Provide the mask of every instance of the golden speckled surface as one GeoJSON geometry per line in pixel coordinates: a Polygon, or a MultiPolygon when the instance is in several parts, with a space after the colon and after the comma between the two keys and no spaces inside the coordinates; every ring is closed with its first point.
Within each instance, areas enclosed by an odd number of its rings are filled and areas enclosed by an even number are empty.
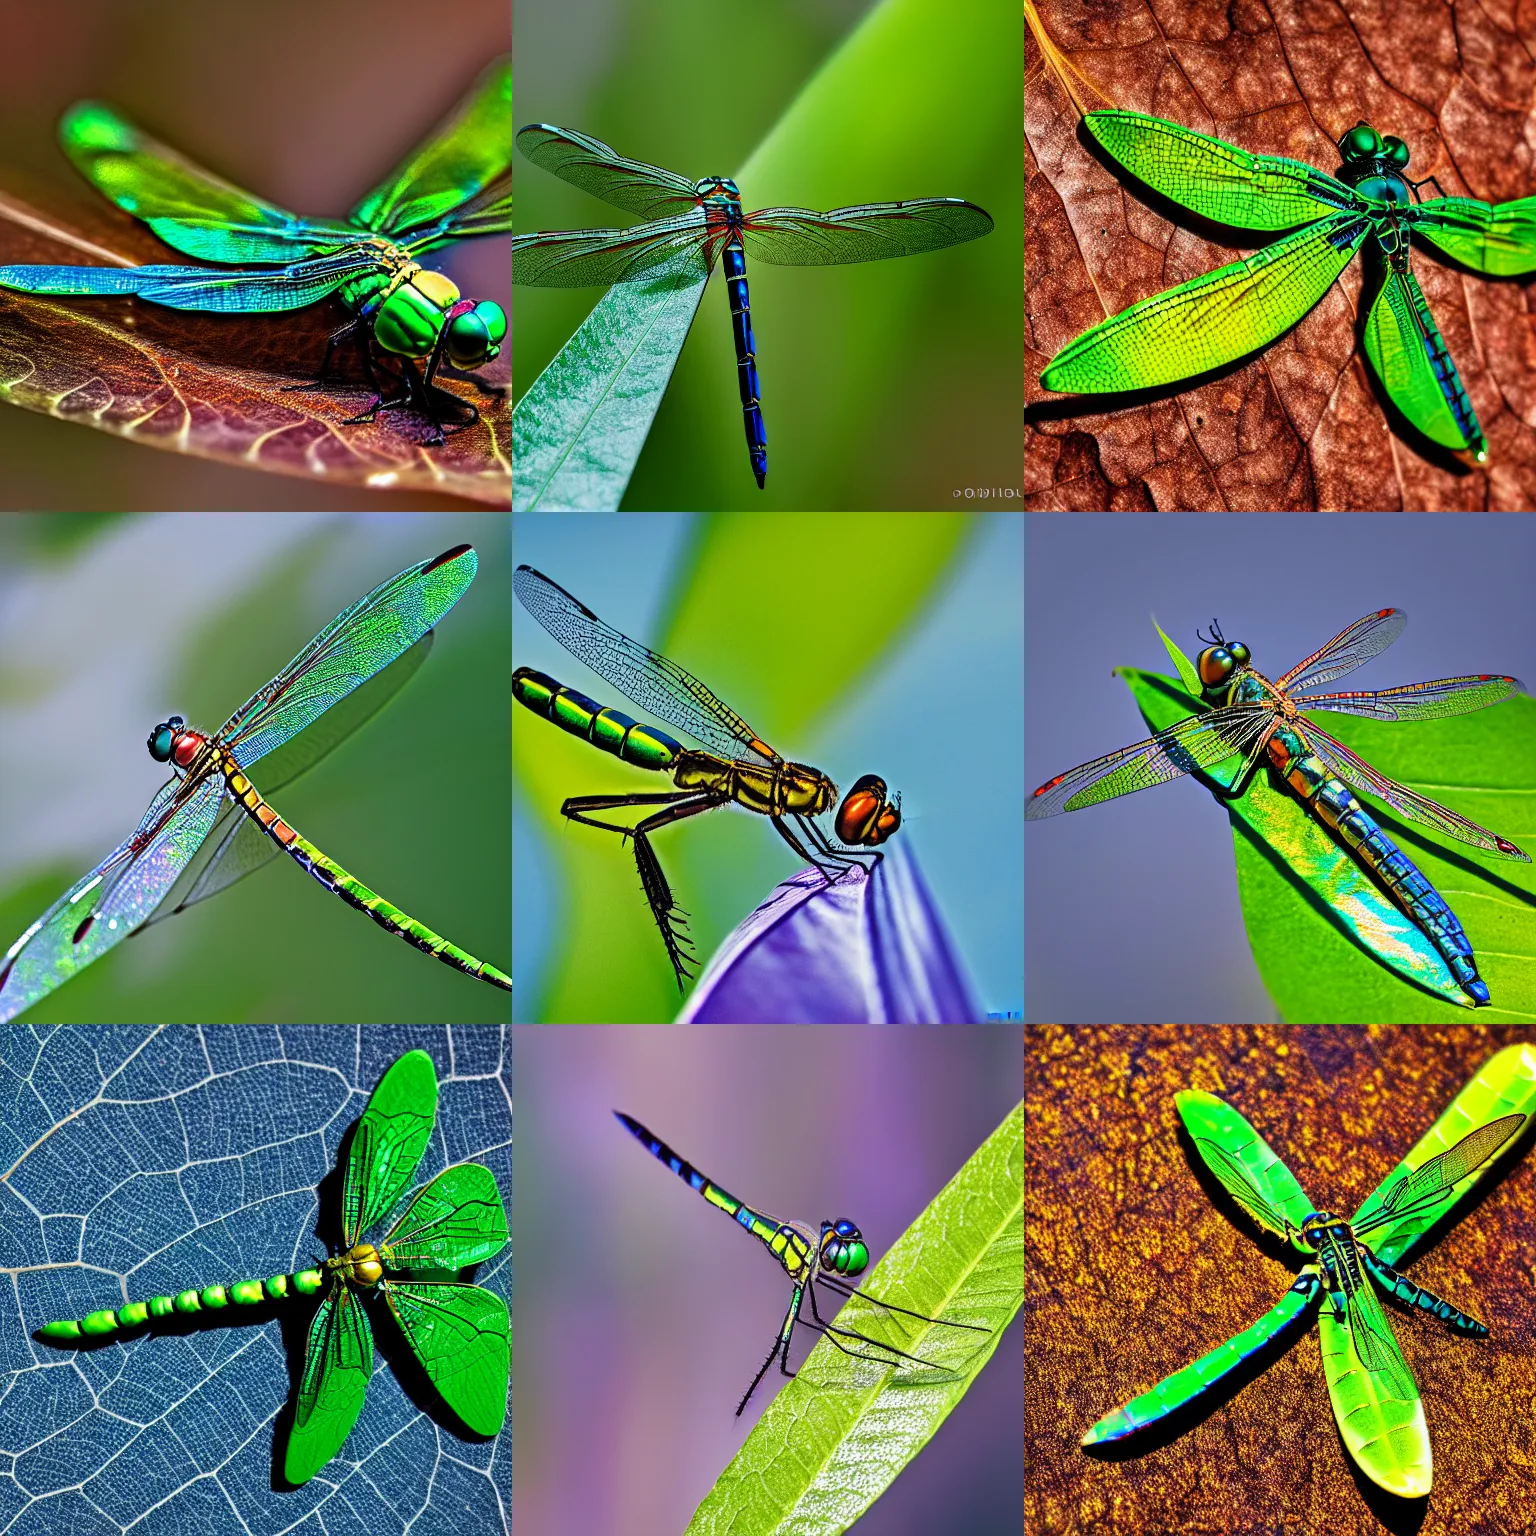
{"type": "Polygon", "coordinates": [[[1489,1325],[1491,1337],[1480,1341],[1453,1335],[1438,1320],[1383,1302],[1423,1397],[1434,1453],[1434,1488],[1426,1500],[1403,1501],[1377,1490],[1349,1461],[1333,1421],[1313,1324],[1293,1329],[1236,1386],[1162,1428],[1089,1454],[1077,1442],[1094,1421],[1254,1322],[1284,1294],[1302,1260],[1248,1221],[1198,1162],[1175,1111],[1173,1093],[1190,1086],[1223,1096],[1253,1124],[1321,1208],[1352,1213],[1422,1135],[1486,1059],[1505,1045],[1536,1040],[1532,1029],[1040,1026],[1026,1030],[1026,1532],[1031,1536],[1165,1532],[1196,1536],[1292,1532],[1340,1536],[1387,1531],[1442,1536],[1519,1536],[1536,1530],[1536,1163],[1530,1135],[1403,1266],[1408,1276],[1489,1325]]]}

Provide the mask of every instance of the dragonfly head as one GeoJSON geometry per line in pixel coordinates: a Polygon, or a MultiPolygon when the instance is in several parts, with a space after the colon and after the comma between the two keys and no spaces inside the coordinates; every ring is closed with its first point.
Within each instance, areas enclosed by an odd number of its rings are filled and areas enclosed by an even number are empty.
{"type": "Polygon", "coordinates": [[[835,830],[840,840],[850,846],[875,846],[885,841],[899,829],[901,820],[899,791],[893,804],[889,801],[887,784],[879,776],[867,774],[859,778],[841,802],[835,818],[835,830]]]}
{"type": "Polygon", "coordinates": [[[146,745],[151,756],[155,761],[163,763],[174,760],[178,767],[187,768],[205,743],[205,738],[198,732],[186,730],[183,717],[173,716],[155,727],[148,738],[146,745]]]}
{"type": "Polygon", "coordinates": [[[1250,650],[1243,642],[1227,642],[1218,625],[1213,619],[1211,637],[1197,633],[1197,637],[1208,642],[1197,658],[1196,669],[1203,686],[1208,690],[1217,690],[1227,683],[1235,672],[1247,666],[1251,658],[1250,650]]]}
{"type": "Polygon", "coordinates": [[[1341,138],[1338,145],[1343,165],[1342,179],[1364,196],[1392,203],[1406,204],[1411,200],[1408,185],[1402,174],[1410,161],[1410,150],[1402,139],[1391,135],[1383,136],[1362,120],[1341,138]]]}
{"type": "Polygon", "coordinates": [[[845,1276],[857,1276],[867,1267],[869,1255],[860,1230],[850,1221],[840,1220],[835,1223],[822,1223],[820,1243],[820,1264],[824,1268],[845,1276]]]}
{"type": "Polygon", "coordinates": [[[1348,1226],[1343,1219],[1335,1213],[1324,1211],[1317,1211],[1307,1216],[1303,1222],[1300,1234],[1304,1242],[1315,1249],[1321,1248],[1323,1237],[1331,1231],[1336,1233],[1348,1226]]]}
{"type": "Polygon", "coordinates": [[[701,203],[706,203],[712,200],[722,200],[739,206],[741,198],[739,187],[732,179],[717,177],[706,177],[695,183],[694,193],[701,203]]]}

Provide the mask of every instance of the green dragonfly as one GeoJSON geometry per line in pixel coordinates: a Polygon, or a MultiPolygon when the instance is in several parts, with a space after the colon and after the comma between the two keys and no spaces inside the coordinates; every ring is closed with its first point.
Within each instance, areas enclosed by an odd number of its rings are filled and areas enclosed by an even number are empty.
{"type": "Polygon", "coordinates": [[[866,1269],[870,1254],[857,1225],[845,1219],[821,1222],[819,1233],[807,1224],[783,1220],[752,1209],[711,1181],[631,1116],[614,1110],[615,1118],[653,1155],[714,1206],[729,1215],[775,1256],[793,1283],[789,1307],[769,1352],[737,1406],[736,1417],[741,1415],[758,1384],[777,1359],[782,1376],[794,1377],[787,1364],[795,1323],[820,1334],[843,1354],[895,1370],[905,1361],[942,1376],[944,1368],[857,1331],[826,1322],[818,1311],[816,1286],[821,1285],[843,1299],[857,1297],[880,1308],[927,1324],[990,1334],[989,1329],[912,1312],[842,1283],[844,1278],[854,1278],[866,1269]],[[860,1350],[842,1342],[845,1338],[865,1347],[860,1350]],[[808,1301],[811,1317],[803,1314],[808,1301]]]}
{"type": "Polygon", "coordinates": [[[1166,385],[1217,368],[1266,346],[1296,323],[1318,302],[1371,234],[1386,260],[1385,278],[1364,326],[1364,346],[1373,371],[1402,415],[1432,442],[1482,465],[1489,449],[1470,399],[1409,264],[1410,236],[1414,232],[1468,268],[1495,277],[1536,272],[1536,197],[1495,205],[1462,196],[1418,201],[1418,186],[1404,175],[1411,155],[1404,141],[1361,122],[1338,141],[1343,165],[1338,177],[1287,157],[1257,155],[1170,122],[1126,110],[1087,113],[1083,124],[1106,151],[1149,187],[1199,215],[1235,228],[1295,231],[1245,258],[1133,304],[1087,330],[1053,356],[1040,378],[1044,388],[1063,393],[1105,393],[1166,385]]]}
{"type": "Polygon", "coordinates": [[[398,1058],[380,1078],[356,1127],[344,1171],[341,1230],[346,1250],[296,1274],[201,1287],[43,1325],[37,1336],[61,1344],[101,1337],[180,1316],[326,1293],[309,1329],[295,1415],[285,1454],[284,1475],[294,1485],[306,1483],[342,1449],[362,1408],[373,1365],[372,1331],[360,1297],[379,1294],[443,1400],[474,1434],[495,1436],[502,1428],[507,1406],[510,1352],[508,1308],[504,1300],[485,1288],[444,1278],[494,1257],[509,1241],[503,1200],[492,1173],[479,1163],[449,1166],[418,1191],[377,1246],[360,1239],[398,1206],[432,1134],[439,1091],[432,1057],[418,1048],[398,1058]],[[384,1271],[428,1272],[430,1279],[394,1279],[384,1271]]]}
{"type": "Polygon", "coordinates": [[[342,220],[301,218],[228,183],[152,139],[109,107],[92,101],[76,104],[60,122],[60,142],[77,168],[103,195],[145,223],[162,241],[199,260],[240,266],[237,272],[190,266],[92,267],[0,264],[0,287],[38,294],[75,296],[132,295],[168,308],[220,312],[275,312],[299,309],[335,294],[353,317],[331,335],[315,387],[327,383],[336,347],[356,336],[376,394],[370,406],[347,422],[371,421],[379,410],[411,404],[430,420],[433,444],[442,443],[444,421],[467,427],[480,418],[477,407],[434,385],[436,376],[463,376],[487,394],[500,393],[465,372],[496,358],[507,331],[506,314],[495,301],[464,299],[449,277],[422,267],[418,258],[439,247],[470,237],[511,233],[511,63],[508,57],[493,64],[439,129],[342,220]],[[374,348],[398,364],[400,393],[385,399],[374,348]]]}
{"type": "Polygon", "coordinates": [[[246,770],[272,753],[264,779],[270,789],[295,779],[357,729],[415,674],[430,650],[433,626],[455,605],[477,573],[477,555],[470,545],[460,545],[399,572],[340,614],[212,735],[187,728],[181,715],[156,725],[146,743],[153,760],[173,767],[173,777],[158,791],[133,834],[68,890],[0,956],[0,1021],[10,1020],[141,927],[212,896],[284,851],[328,890],[408,943],[477,979],[510,991],[510,977],[448,941],[369,889],[285,822],[250,781],[246,770]],[[211,836],[212,855],[198,857],[211,836]]]}
{"type": "Polygon", "coordinates": [[[1081,1439],[1084,1447],[1119,1440],[1187,1406],[1326,1298],[1318,1317],[1323,1365],[1338,1430],[1354,1461],[1371,1480],[1391,1493],[1411,1498],[1429,1493],[1432,1479],[1431,1447],[1418,1389],[1372,1286],[1410,1306],[1425,1310],[1462,1335],[1486,1337],[1487,1327],[1402,1275],[1392,1266],[1481,1180],[1493,1161],[1525,1126],[1536,1103],[1536,1048],[1510,1046],[1487,1061],[1443,1115],[1349,1220],[1315,1207],[1286,1166],[1240,1113],[1208,1092],[1184,1091],[1174,1095],[1178,1111],[1205,1165],[1249,1217],[1296,1248],[1308,1261],[1282,1300],[1254,1325],[1101,1419],[1081,1439]]]}

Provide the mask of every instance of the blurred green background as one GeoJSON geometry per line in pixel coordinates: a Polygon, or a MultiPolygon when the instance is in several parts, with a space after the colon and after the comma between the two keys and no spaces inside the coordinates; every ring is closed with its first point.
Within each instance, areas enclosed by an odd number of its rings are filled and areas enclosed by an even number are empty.
{"type": "MultiPolygon", "coordinates": [[[[302,215],[340,217],[434,127],[486,65],[510,46],[506,0],[457,0],[443,19],[408,0],[264,0],[260,7],[185,4],[183,0],[72,0],[67,8],[7,4],[0,11],[0,193],[42,185],[52,197],[106,206],[59,150],[55,129],[65,107],[86,96],[110,101],[165,142],[222,176],[302,215]]],[[[298,510],[461,507],[455,498],[384,492],[264,473],[141,446],[110,434],[0,404],[0,508],[62,510],[298,510]]],[[[426,258],[469,293],[510,305],[509,243],[503,238],[465,242],[426,258]]]]}
{"type": "MultiPolygon", "coordinates": [[[[273,799],[285,819],[364,883],[473,954],[505,969],[509,938],[507,712],[508,517],[507,513],[332,515],[261,514],[6,518],[0,521],[0,950],[131,832],[167,773],[144,749],[149,729],[173,712],[210,732],[342,610],[402,568],[466,541],[479,553],[479,575],[441,623],[425,665],[379,714],[273,799]]],[[[457,972],[389,935],[282,856],[227,890],[124,941],[22,1016],[30,1022],[495,1022],[509,1017],[508,994],[457,972]]]]}
{"type": "MultiPolygon", "coordinates": [[[[986,238],[931,255],[828,268],[777,267],[747,259],[770,468],[764,492],[750,476],[741,420],[728,306],[719,274],[711,281],[623,505],[627,509],[952,508],[981,487],[1019,494],[1022,391],[1022,185],[1018,160],[1022,114],[1022,20],[1011,0],[886,0],[874,6],[852,0],[765,0],[745,12],[696,0],[520,0],[515,12],[515,121],[552,123],[592,134],[624,154],[689,176],[735,175],[747,209],[785,205],[818,208],[928,196],[961,196],[986,208],[997,226],[986,238]]],[[[514,289],[514,399],[526,391],[601,298],[601,290],[514,289]]],[[[517,230],[607,228],[636,221],[514,157],[517,230]]]]}
{"type": "MultiPolygon", "coordinates": [[[[624,518],[513,514],[514,563],[528,563],[562,585],[607,622],[692,671],[784,756],[818,767],[844,791],[864,772],[878,773],[903,796],[900,840],[921,869],[983,1012],[1019,1015],[1022,1005],[1022,514],[781,514],[746,515],[649,514],[624,518]]],[[[671,778],[631,767],[516,705],[513,718],[514,1019],[519,1022],[663,1022],[674,1018],[683,1003],[640,888],[632,849],[613,834],[564,821],[558,808],[569,795],[669,791],[671,778]]],[[[653,842],[702,960],[775,886],[803,866],[762,817],[729,807],[660,832],[653,842]]],[[[573,658],[514,601],[513,659],[641,719],[644,712],[573,658]]]]}

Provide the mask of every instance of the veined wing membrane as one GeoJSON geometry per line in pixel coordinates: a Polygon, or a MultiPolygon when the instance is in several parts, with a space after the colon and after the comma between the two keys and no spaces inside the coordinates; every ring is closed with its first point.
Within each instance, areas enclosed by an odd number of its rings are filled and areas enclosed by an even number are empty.
{"type": "Polygon", "coordinates": [[[1352,788],[1380,797],[1409,819],[1433,827],[1455,840],[1491,853],[1529,862],[1529,857],[1514,844],[1454,811],[1382,775],[1345,745],[1309,721],[1306,727],[1307,738],[1320,757],[1352,788]]]}
{"type": "Polygon", "coordinates": [[[1155,736],[1081,765],[1037,788],[1026,805],[1025,819],[1037,819],[1098,803],[1181,777],[1198,769],[1211,768],[1230,757],[1248,752],[1276,718],[1269,709],[1246,704],[1220,708],[1189,716],[1155,736]]]}
{"type": "Polygon", "coordinates": [[[1452,197],[1432,200],[1411,210],[1411,220],[1414,230],[1449,255],[1474,270],[1492,275],[1522,275],[1536,270],[1536,197],[1494,205],[1468,198],[1452,197]]]}
{"type": "Polygon", "coordinates": [[[1416,1384],[1370,1282],[1363,1279],[1359,1286],[1350,1290],[1346,1304],[1346,1317],[1351,1337],[1362,1364],[1378,1381],[1380,1394],[1408,1404],[1418,1397],[1416,1384]]]}
{"type": "Polygon", "coordinates": [[[993,220],[984,210],[962,199],[930,198],[891,203],[857,205],[821,212],[797,208],[773,208],[752,212],[746,219],[742,238],[748,254],[755,260],[777,265],[826,265],[859,262],[923,253],[978,238],[993,230],[993,220]]]}
{"type": "Polygon", "coordinates": [[[1289,1242],[1314,1208],[1294,1176],[1244,1116],[1222,1100],[1200,1090],[1183,1090],[1174,1096],[1177,1109],[1201,1157],[1231,1196],[1257,1223],[1289,1242]]]}
{"type": "Polygon", "coordinates": [[[457,1270],[479,1263],[500,1251],[509,1240],[505,1212],[497,1185],[489,1170],[479,1164],[458,1164],[444,1170],[416,1194],[385,1240],[377,1246],[383,1259],[391,1268],[457,1270]]]}
{"type": "Polygon", "coordinates": [[[702,209],[691,212],[629,229],[608,229],[523,234],[512,237],[512,269],[514,285],[552,287],[606,286],[673,274],[706,277],[716,256],[702,209]]]}
{"type": "Polygon", "coordinates": [[[1229,226],[1265,230],[1287,229],[1342,210],[1357,211],[1364,206],[1357,194],[1337,179],[1305,163],[1283,157],[1253,155],[1237,147],[1173,123],[1132,112],[1104,111],[1086,114],[1083,124],[1112,156],[1146,184],[1190,210],[1229,226]]]}
{"type": "Polygon", "coordinates": [[[618,155],[610,146],[587,135],[546,124],[532,124],[516,133],[518,151],[534,164],[602,201],[650,219],[660,219],[696,208],[698,202],[694,184],[676,173],[618,155]]]}
{"type": "Polygon", "coordinates": [[[1056,354],[1041,376],[1044,387],[1061,392],[1094,393],[1149,387],[1171,383],[1225,364],[1266,345],[1300,320],[1318,301],[1354,255],[1371,228],[1369,219],[1346,211],[1321,220],[1238,261],[1143,300],[1090,328],[1056,354]]]}
{"type": "Polygon", "coordinates": [[[449,1283],[385,1281],[385,1301],[443,1399],[474,1432],[494,1436],[504,1423],[510,1354],[508,1309],[502,1298],[481,1287],[449,1283]]]}
{"type": "Polygon", "coordinates": [[[343,1234],[350,1248],[362,1234],[389,1213],[408,1186],[430,1136],[435,1117],[438,1091],[434,1065],[426,1053],[416,1049],[400,1057],[378,1082],[356,1127],[345,1174],[343,1189],[343,1234]]]}
{"type": "Polygon", "coordinates": [[[332,1288],[313,1320],[307,1341],[303,1373],[285,1457],[284,1472],[290,1483],[305,1484],[340,1451],[358,1417],[372,1372],[373,1356],[371,1329],[359,1300],[340,1279],[333,1279],[332,1288]]]}
{"type": "Polygon", "coordinates": [[[1292,692],[1292,698],[1303,711],[1324,710],[1390,721],[1440,719],[1472,712],[1513,698],[1525,690],[1517,678],[1499,675],[1470,675],[1399,686],[1391,689],[1306,696],[1292,692]]]}
{"type": "Polygon", "coordinates": [[[1367,615],[1349,626],[1281,677],[1275,685],[1278,690],[1292,693],[1326,684],[1353,671],[1389,647],[1401,634],[1406,624],[1406,614],[1402,609],[1388,608],[1367,615]]]}

